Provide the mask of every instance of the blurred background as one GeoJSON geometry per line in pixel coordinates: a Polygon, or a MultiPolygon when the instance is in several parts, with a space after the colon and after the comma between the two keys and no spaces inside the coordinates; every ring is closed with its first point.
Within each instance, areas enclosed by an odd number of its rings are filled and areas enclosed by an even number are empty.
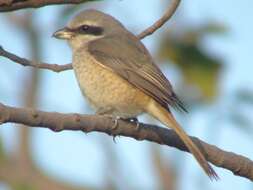
{"type": "MultiPolygon", "coordinates": [[[[173,85],[178,95],[186,104],[189,114],[175,113],[177,119],[188,133],[225,150],[241,154],[252,159],[253,155],[252,143],[253,131],[253,89],[252,85],[253,81],[252,73],[253,69],[252,47],[253,39],[252,11],[253,1],[249,0],[238,1],[196,0],[184,0],[171,20],[159,30],[142,41],[150,51],[155,61],[161,68],[173,85]]],[[[94,190],[98,189],[107,190],[119,189],[124,190],[136,189],[157,190],[188,190],[204,189],[208,190],[235,189],[253,190],[253,185],[249,180],[235,176],[229,171],[215,167],[221,179],[217,182],[211,182],[203,172],[191,155],[166,146],[159,145],[144,141],[138,141],[124,137],[117,137],[115,144],[112,138],[104,134],[98,133],[67,132],[55,133],[46,129],[31,129],[10,124],[5,124],[0,126],[0,190],[43,190],[47,189],[58,190],[94,190]]],[[[64,64],[71,62],[71,51],[65,42],[51,38],[52,33],[65,25],[70,18],[80,10],[90,8],[96,8],[112,15],[118,19],[131,31],[137,34],[149,26],[163,14],[169,5],[171,1],[155,0],[113,0],[88,2],[75,6],[49,6],[34,10],[29,9],[8,13],[0,13],[0,43],[6,50],[23,57],[50,63],[64,64]]],[[[40,70],[21,66],[0,56],[0,102],[11,106],[32,107],[46,111],[54,111],[66,113],[73,112],[92,114],[93,112],[81,94],[72,70],[59,73],[54,73],[47,70],[40,70]]],[[[159,124],[151,118],[144,115],[139,118],[140,121],[159,124]]]]}

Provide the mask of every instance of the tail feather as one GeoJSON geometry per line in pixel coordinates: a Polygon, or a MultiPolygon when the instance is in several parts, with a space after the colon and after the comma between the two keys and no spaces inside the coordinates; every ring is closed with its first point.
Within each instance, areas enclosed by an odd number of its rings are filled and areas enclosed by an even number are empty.
{"type": "Polygon", "coordinates": [[[199,149],[188,136],[180,126],[174,118],[172,114],[164,108],[154,101],[152,101],[149,105],[146,111],[152,115],[154,117],[163,123],[168,127],[172,128],[178,135],[184,143],[189,150],[193,155],[210,179],[219,179],[218,175],[216,173],[212,167],[211,167],[202,153],[199,149]]]}
{"type": "Polygon", "coordinates": [[[183,112],[188,113],[188,111],[185,106],[183,102],[179,99],[175,93],[171,93],[173,94],[171,95],[169,104],[174,108],[179,111],[183,112]]]}

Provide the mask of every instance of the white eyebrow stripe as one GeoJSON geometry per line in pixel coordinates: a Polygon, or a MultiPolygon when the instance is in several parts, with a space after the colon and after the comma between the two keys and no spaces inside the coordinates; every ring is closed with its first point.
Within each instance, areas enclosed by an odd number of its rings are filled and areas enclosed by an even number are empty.
{"type": "Polygon", "coordinates": [[[85,21],[76,23],[69,23],[68,27],[72,28],[76,28],[80,26],[85,25],[97,27],[102,27],[98,25],[98,23],[86,20],[85,21]]]}

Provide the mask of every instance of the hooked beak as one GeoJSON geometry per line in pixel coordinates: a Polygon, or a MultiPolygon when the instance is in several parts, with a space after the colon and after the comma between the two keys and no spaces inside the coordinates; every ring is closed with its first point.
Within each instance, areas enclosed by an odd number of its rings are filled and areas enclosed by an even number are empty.
{"type": "Polygon", "coordinates": [[[67,39],[65,40],[71,39],[74,35],[74,34],[69,28],[65,27],[64,28],[57,30],[52,36],[58,39],[67,39]]]}

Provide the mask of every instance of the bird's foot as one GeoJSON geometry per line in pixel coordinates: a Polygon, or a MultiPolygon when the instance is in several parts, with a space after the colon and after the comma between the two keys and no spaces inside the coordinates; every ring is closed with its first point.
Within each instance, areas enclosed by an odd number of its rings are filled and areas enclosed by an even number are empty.
{"type": "Polygon", "coordinates": [[[114,123],[111,129],[114,130],[118,127],[118,120],[123,118],[120,117],[118,116],[114,117],[111,117],[114,119],[114,123]]]}
{"type": "Polygon", "coordinates": [[[112,107],[102,107],[100,108],[96,111],[97,116],[98,115],[100,115],[107,116],[114,120],[114,123],[112,127],[110,128],[113,130],[115,130],[117,128],[118,124],[118,120],[121,119],[119,116],[113,117],[115,116],[112,116],[113,111],[114,111],[112,107]]]}
{"type": "Polygon", "coordinates": [[[116,144],[117,143],[116,138],[118,136],[114,135],[113,136],[113,142],[116,144]]]}
{"type": "MultiPolygon", "coordinates": [[[[112,117],[112,118],[114,121],[114,123],[112,127],[110,128],[113,130],[117,129],[118,125],[118,120],[121,119],[119,116],[115,116],[117,117],[112,117]]],[[[113,135],[113,142],[116,143],[116,139],[117,135],[113,135]]]]}
{"type": "Polygon", "coordinates": [[[126,119],[122,118],[124,119],[121,118],[122,120],[134,123],[136,124],[135,129],[138,130],[140,125],[140,124],[137,118],[136,117],[132,117],[130,118],[124,118],[126,119]]]}

